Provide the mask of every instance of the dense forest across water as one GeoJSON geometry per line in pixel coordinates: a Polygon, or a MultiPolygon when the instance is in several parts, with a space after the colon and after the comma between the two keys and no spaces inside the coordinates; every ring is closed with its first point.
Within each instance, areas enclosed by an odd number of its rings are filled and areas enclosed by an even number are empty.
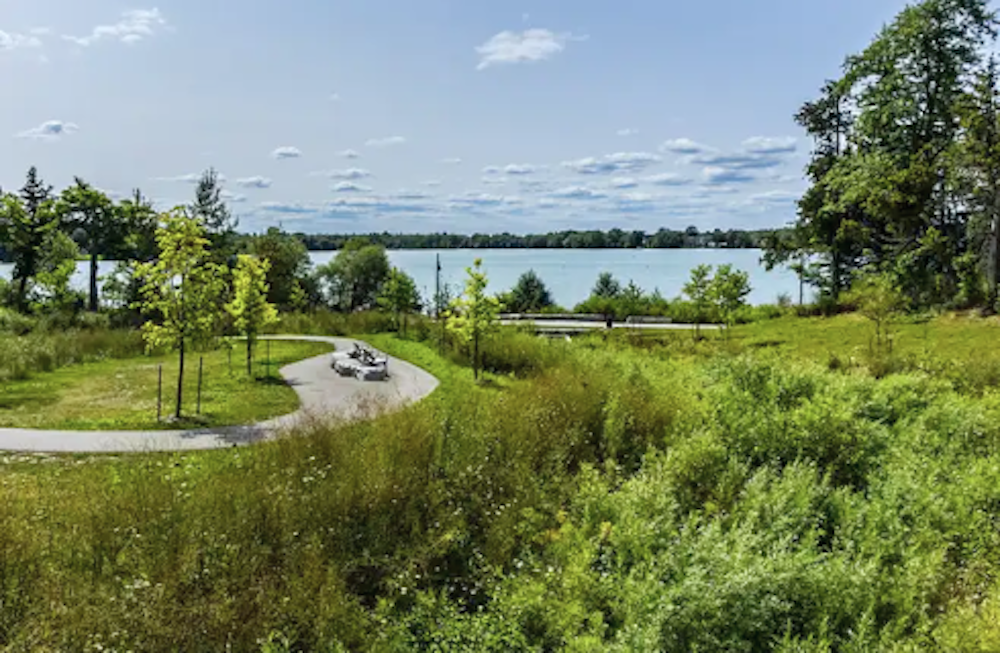
{"type": "MultiPolygon", "coordinates": [[[[467,235],[442,233],[426,234],[405,234],[373,233],[362,236],[370,242],[391,249],[620,249],[651,248],[656,249],[705,248],[760,249],[769,237],[783,234],[786,229],[746,230],[727,230],[717,229],[701,232],[695,225],[682,230],[660,229],[652,234],[639,230],[627,231],[615,228],[607,231],[594,230],[582,231],[569,230],[542,234],[517,235],[508,233],[467,235]]],[[[310,251],[322,251],[339,249],[358,234],[312,234],[296,233],[298,237],[310,251]]]]}

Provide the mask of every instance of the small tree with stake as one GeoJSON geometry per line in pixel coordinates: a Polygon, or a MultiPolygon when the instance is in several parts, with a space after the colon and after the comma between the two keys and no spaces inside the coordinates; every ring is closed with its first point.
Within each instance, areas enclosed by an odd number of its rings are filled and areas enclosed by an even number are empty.
{"type": "Polygon", "coordinates": [[[696,324],[695,337],[700,339],[700,324],[705,318],[712,303],[712,266],[705,264],[701,264],[692,269],[690,280],[683,286],[683,293],[689,297],[695,307],[696,313],[696,324]]]}
{"type": "Polygon", "coordinates": [[[421,309],[420,295],[412,278],[400,269],[393,267],[382,286],[377,302],[380,307],[390,312],[393,316],[396,328],[405,334],[406,330],[407,315],[421,309]]]}
{"type": "Polygon", "coordinates": [[[718,267],[715,275],[710,282],[710,294],[714,300],[719,313],[725,325],[727,339],[729,328],[734,324],[736,312],[742,307],[746,305],[746,299],[751,291],[748,272],[738,270],[734,270],[730,264],[725,264],[718,267]]]}
{"type": "Polygon", "coordinates": [[[269,288],[266,280],[269,267],[269,262],[250,255],[240,254],[233,275],[233,298],[224,308],[233,318],[235,327],[246,339],[246,364],[248,376],[252,374],[252,363],[253,351],[258,336],[265,327],[276,322],[279,317],[275,306],[267,301],[269,288]]]}
{"type": "Polygon", "coordinates": [[[466,268],[467,276],[464,294],[452,302],[452,309],[448,317],[448,328],[456,334],[461,341],[472,346],[472,362],[475,380],[479,380],[480,365],[480,345],[482,340],[497,328],[500,307],[498,299],[486,293],[488,282],[486,274],[481,268],[482,260],[476,259],[472,268],[466,268]]]}
{"type": "Polygon", "coordinates": [[[144,324],[142,330],[148,349],[163,348],[179,352],[179,367],[176,397],[175,419],[181,418],[185,353],[188,346],[206,343],[216,333],[220,315],[218,299],[222,292],[224,268],[209,261],[208,239],[199,221],[186,215],[183,209],[178,208],[161,216],[162,224],[156,235],[160,256],[154,262],[139,264],[135,273],[142,283],[140,309],[153,319],[144,324]]]}

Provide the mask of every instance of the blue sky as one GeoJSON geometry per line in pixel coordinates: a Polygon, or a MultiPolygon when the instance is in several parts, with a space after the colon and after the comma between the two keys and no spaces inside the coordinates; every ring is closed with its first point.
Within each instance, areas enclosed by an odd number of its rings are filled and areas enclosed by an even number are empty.
{"type": "Polygon", "coordinates": [[[0,143],[0,186],[18,188],[32,163],[58,189],[78,175],[113,194],[139,187],[162,207],[189,201],[197,172],[214,165],[225,178],[227,195],[244,231],[282,224],[286,229],[313,232],[542,232],[562,229],[745,228],[777,226],[791,221],[810,145],[792,120],[793,112],[904,6],[900,0],[716,0],[701,2],[666,0],[526,0],[519,3],[443,0],[164,1],[154,5],[126,5],[105,0],[37,0],[0,4],[0,143]]]}

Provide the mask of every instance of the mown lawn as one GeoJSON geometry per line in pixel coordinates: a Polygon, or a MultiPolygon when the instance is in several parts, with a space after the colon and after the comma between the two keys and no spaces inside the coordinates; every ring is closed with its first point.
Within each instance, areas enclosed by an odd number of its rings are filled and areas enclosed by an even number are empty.
{"type": "Polygon", "coordinates": [[[253,378],[248,378],[241,348],[233,350],[231,369],[229,354],[222,350],[201,354],[189,354],[186,360],[182,421],[178,423],[166,419],[174,414],[178,365],[177,355],[113,359],[70,366],[34,375],[28,379],[0,384],[0,427],[90,430],[113,429],[168,429],[180,426],[215,426],[247,424],[295,411],[299,404],[294,390],[278,379],[277,370],[283,365],[330,351],[330,344],[303,342],[270,342],[270,377],[264,364],[268,345],[262,341],[258,347],[259,362],[253,378]],[[161,365],[163,377],[162,422],[156,420],[158,375],[161,365]],[[196,414],[199,356],[204,360],[200,416],[196,414]]]}

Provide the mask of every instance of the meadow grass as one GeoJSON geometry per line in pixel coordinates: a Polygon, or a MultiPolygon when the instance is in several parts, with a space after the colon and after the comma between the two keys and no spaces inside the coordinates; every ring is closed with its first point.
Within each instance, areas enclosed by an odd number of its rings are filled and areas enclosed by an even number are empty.
{"type": "Polygon", "coordinates": [[[268,344],[259,342],[253,378],[248,377],[242,347],[237,347],[230,356],[227,351],[219,350],[203,353],[188,353],[185,370],[183,414],[188,417],[180,423],[168,420],[157,421],[157,392],[159,373],[162,365],[162,417],[172,417],[175,404],[178,361],[176,354],[104,360],[74,365],[32,375],[27,379],[0,384],[0,427],[95,430],[177,428],[184,425],[217,426],[254,423],[272,417],[293,412],[299,405],[293,389],[282,382],[276,372],[282,365],[330,351],[332,346],[320,343],[275,341],[268,344]],[[204,361],[200,416],[196,414],[199,357],[204,361]],[[265,368],[265,353],[270,346],[271,365],[265,368]]]}
{"type": "MultiPolygon", "coordinates": [[[[829,369],[827,349],[801,350],[713,342],[633,343],[623,336],[563,343],[505,331],[485,345],[491,383],[474,384],[463,350],[383,335],[364,338],[433,372],[442,383],[429,400],[360,424],[317,423],[296,434],[255,447],[198,453],[103,456],[9,456],[0,459],[0,646],[10,650],[235,650],[836,651],[997,650],[996,601],[1000,594],[1000,395],[988,385],[971,394],[936,367],[873,376],[865,368],[829,369]]],[[[847,329],[840,317],[809,329],[847,329]]],[[[985,343],[985,330],[967,338],[985,343]]]]}

